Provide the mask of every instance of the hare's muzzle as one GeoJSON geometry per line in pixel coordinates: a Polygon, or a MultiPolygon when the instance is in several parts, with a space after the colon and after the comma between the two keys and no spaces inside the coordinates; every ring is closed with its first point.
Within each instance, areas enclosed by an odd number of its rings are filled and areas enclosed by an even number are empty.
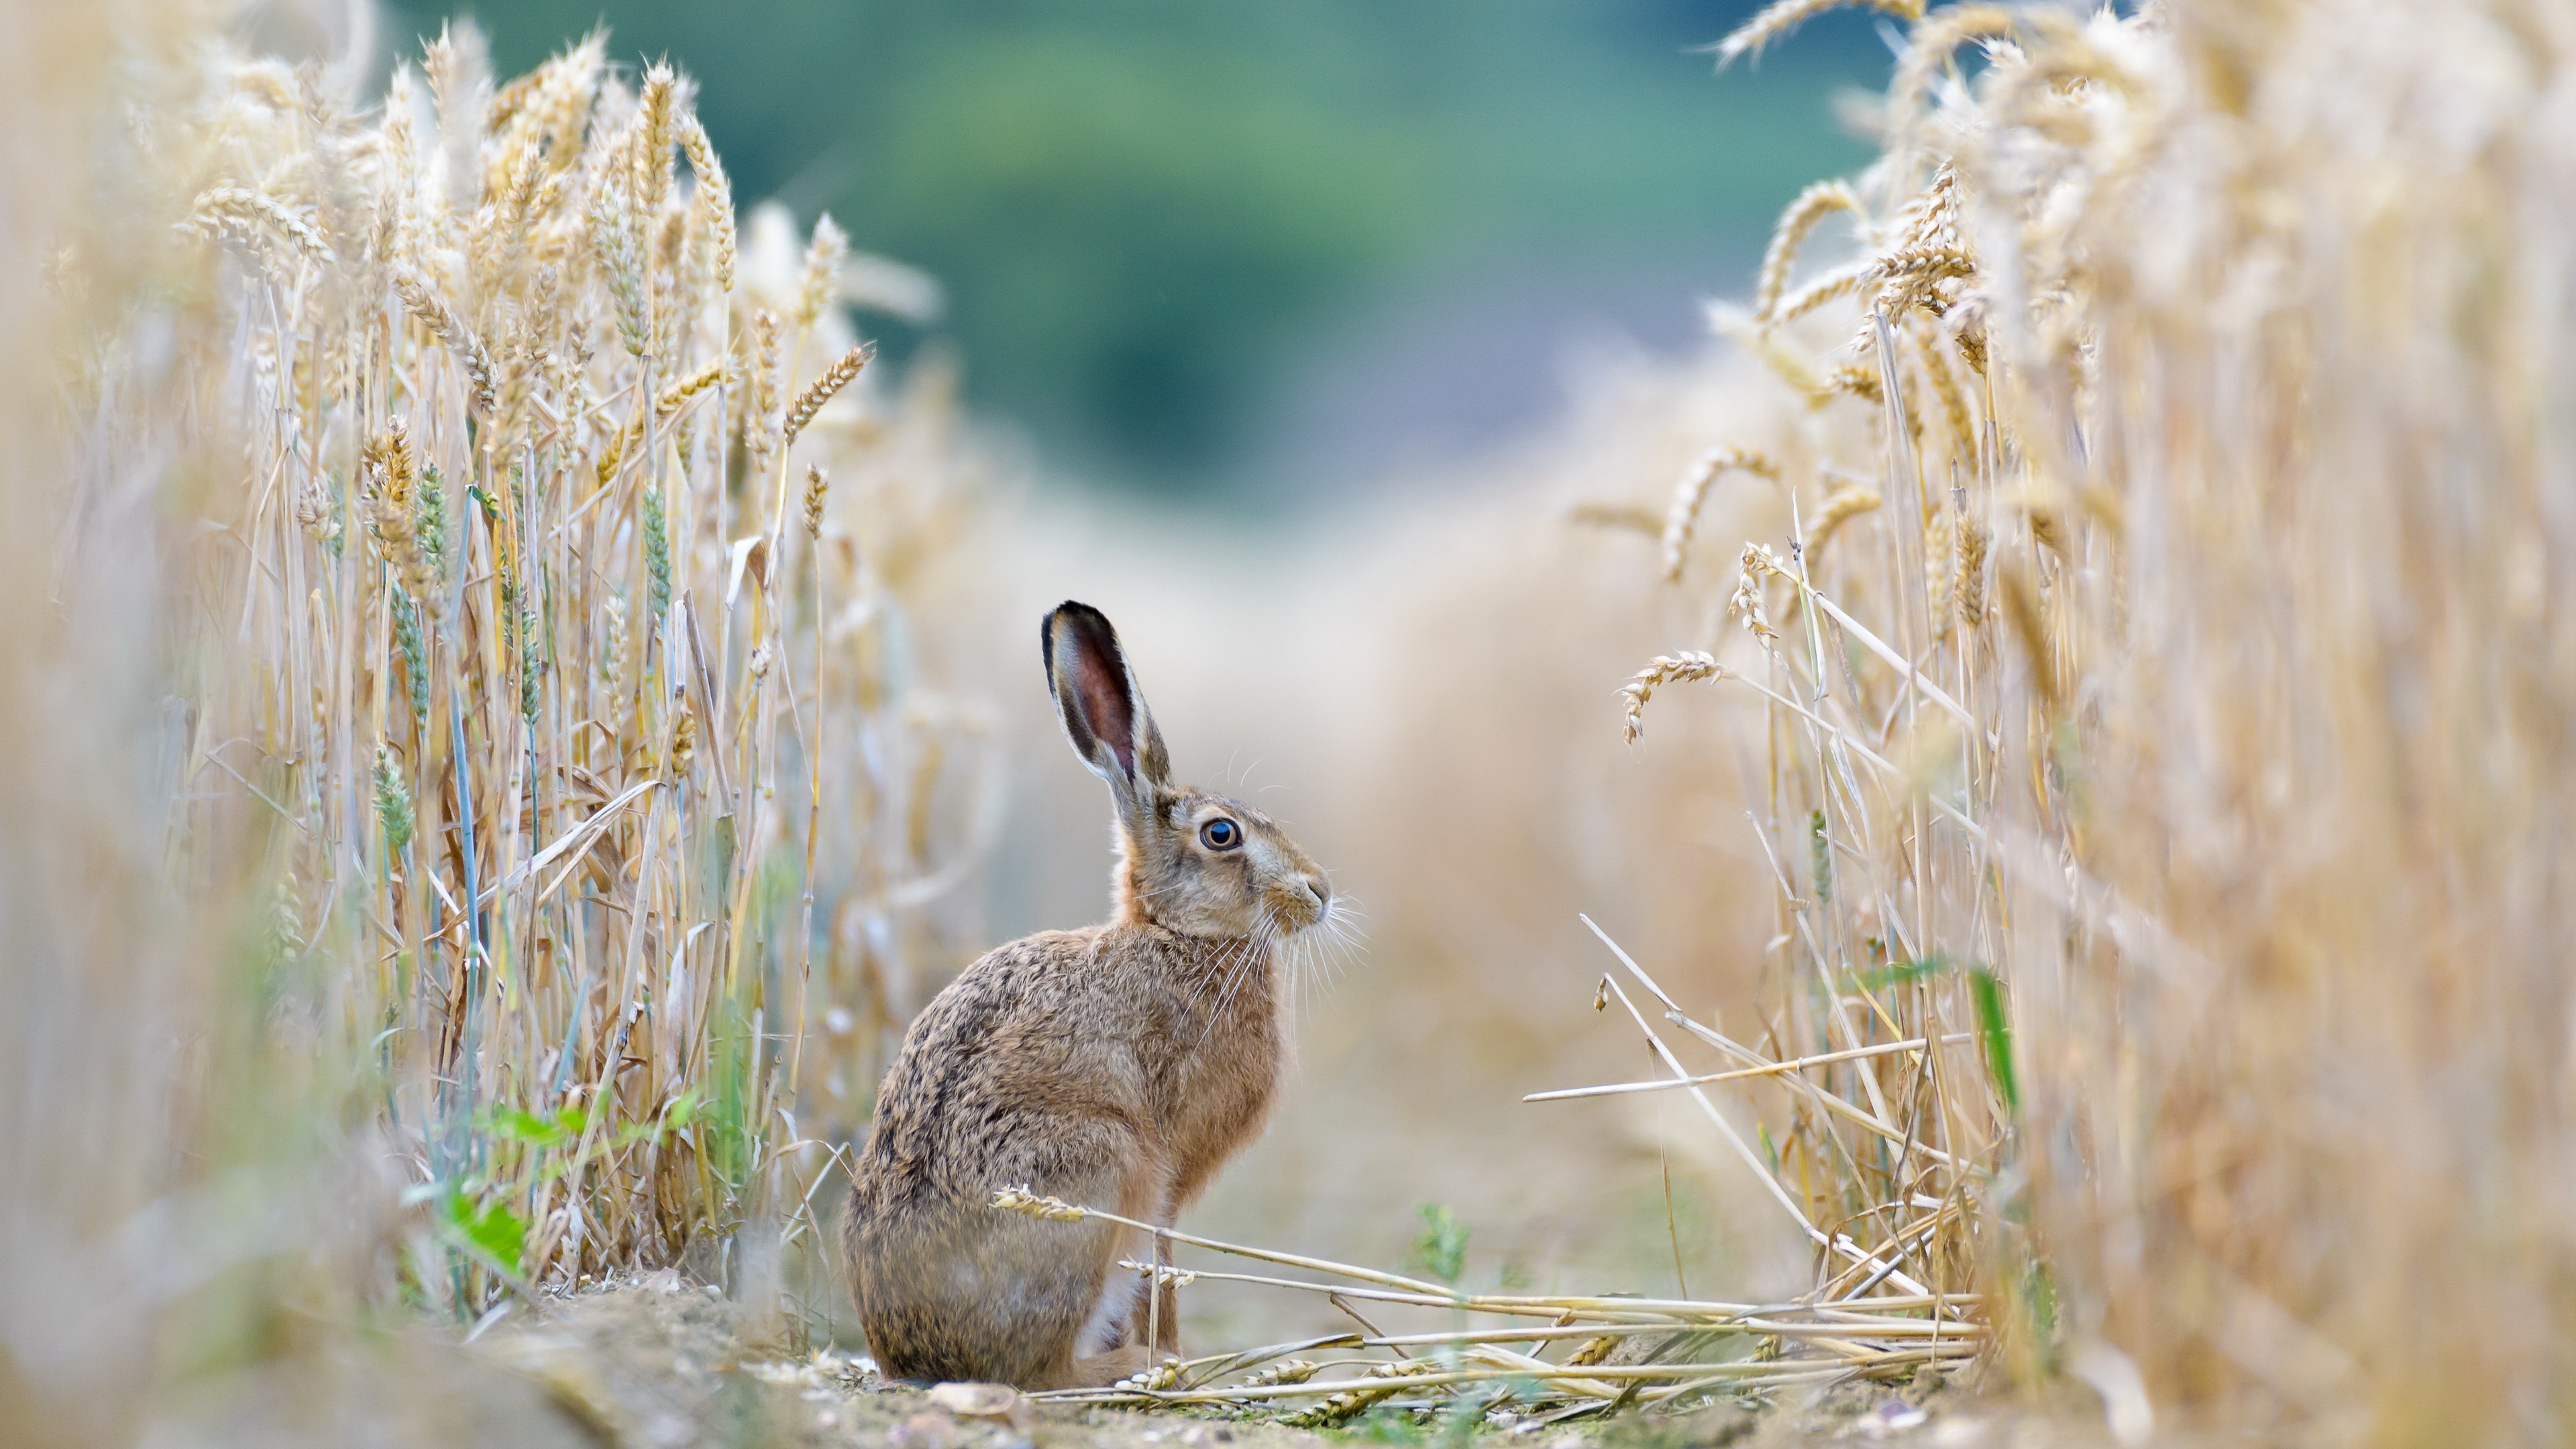
{"type": "Polygon", "coordinates": [[[1297,929],[1306,929],[1321,923],[1326,915],[1331,896],[1330,884],[1317,876],[1300,876],[1282,883],[1283,910],[1297,929]]]}

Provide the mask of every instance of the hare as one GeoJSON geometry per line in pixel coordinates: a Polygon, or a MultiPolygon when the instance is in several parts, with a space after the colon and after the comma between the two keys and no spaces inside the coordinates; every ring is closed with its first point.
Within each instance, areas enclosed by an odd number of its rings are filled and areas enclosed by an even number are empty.
{"type": "Polygon", "coordinates": [[[1280,943],[1324,922],[1334,905],[1325,873],[1267,817],[1240,802],[1171,783],[1166,749],[1108,618],[1069,600],[1045,618],[1041,639],[1051,688],[1073,749],[1110,787],[1118,829],[1112,917],[1106,925],[1037,934],[993,949],[939,993],[912,1023],[880,1090],[843,1232],[860,1321],[884,1374],[917,1381],[993,1380],[1031,1389],[1107,1385],[1178,1349],[1175,1303],[1168,1286],[1149,1308],[1143,1277],[1114,1265],[1146,1256],[1143,1232],[1095,1219],[1067,1225],[996,1210],[994,1193],[1015,1187],[1167,1227],[1263,1127],[1285,1063],[1280,943]]]}

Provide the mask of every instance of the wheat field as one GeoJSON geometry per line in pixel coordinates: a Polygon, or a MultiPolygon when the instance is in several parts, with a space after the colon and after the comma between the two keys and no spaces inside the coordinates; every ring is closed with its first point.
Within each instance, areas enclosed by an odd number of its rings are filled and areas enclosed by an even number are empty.
{"type": "MultiPolygon", "coordinates": [[[[1438,1216],[1401,1272],[1336,1243],[1184,1244],[1191,1281],[1293,1276],[1426,1327],[1213,1351],[1093,1399],[1337,1424],[1512,1427],[1941,1379],[2125,1443],[2207,1434],[2330,1443],[2557,1442],[2568,1437],[2570,1032],[2571,607],[2576,8],[2546,0],[2178,0],[2134,10],[1880,3],[1901,48],[1887,92],[1853,108],[1882,155],[1799,196],[1739,299],[1710,305],[1718,357],[1606,426],[1689,437],[1678,478],[1605,467],[1574,433],[1546,529],[1504,534],[1433,516],[1404,545],[1476,562],[1496,596],[1610,550],[1637,584],[1573,603],[1674,629],[1661,655],[1580,659],[1513,686],[1597,709],[1601,737],[1699,754],[1756,866],[1685,915],[1757,985],[1710,1010],[1657,948],[1598,929],[1594,1006],[1645,1039],[1636,1078],[1559,1092],[1552,1113],[1661,1100],[1803,1270],[1786,1298],[1699,1280],[1676,1297],[1468,1288],[1438,1216]]],[[[195,8],[22,9],[0,54],[7,187],[0,628],[0,981],[12,1002],[0,1142],[20,1171],[0,1199],[0,1413],[40,1443],[132,1440],[212,1376],[305,1361],[345,1335],[427,1323],[452,1336],[673,1266],[719,1289],[762,1343],[825,1352],[847,1333],[822,1220],[902,1016],[984,944],[963,899],[994,846],[1005,737],[932,642],[965,617],[954,571],[995,560],[1013,466],[969,423],[935,362],[886,379],[852,318],[920,310],[930,289],[814,221],[738,204],[682,69],[617,63],[599,34],[510,79],[459,26],[366,93],[358,65],[265,60],[195,8]]],[[[1447,876],[1392,865],[1373,886],[1396,936],[1473,930],[1414,901],[1511,874],[1496,844],[1447,876]]],[[[1745,64],[1828,4],[1782,0],[1717,48],[1745,64]]],[[[1373,701],[1380,727],[1414,736],[1460,706],[1427,686],[1373,701]]],[[[1452,644],[1428,624],[1383,651],[1430,661],[1452,644]]],[[[1613,833],[1661,819],[1624,794],[1602,804],[1613,833]]],[[[1485,802],[1506,823],[1562,782],[1485,802]]]]}

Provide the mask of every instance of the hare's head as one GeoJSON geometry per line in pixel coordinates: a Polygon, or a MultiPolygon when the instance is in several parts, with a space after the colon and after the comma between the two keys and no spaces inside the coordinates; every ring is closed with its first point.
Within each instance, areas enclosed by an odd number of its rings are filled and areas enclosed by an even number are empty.
{"type": "Polygon", "coordinates": [[[1325,873],[1267,816],[1238,801],[1170,783],[1168,755],[1109,620],[1093,607],[1068,601],[1047,615],[1041,632],[1049,679],[1070,742],[1086,764],[1109,784],[1116,807],[1122,850],[1115,880],[1117,920],[1150,923],[1191,936],[1232,937],[1299,931],[1322,922],[1332,897],[1325,873]]]}

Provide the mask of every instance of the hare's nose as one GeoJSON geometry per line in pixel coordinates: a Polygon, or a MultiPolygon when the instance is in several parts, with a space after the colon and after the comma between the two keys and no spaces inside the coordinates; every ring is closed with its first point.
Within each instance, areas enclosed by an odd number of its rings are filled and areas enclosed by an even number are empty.
{"type": "Polygon", "coordinates": [[[1316,909],[1320,912],[1328,906],[1331,895],[1329,883],[1319,879],[1309,878],[1303,884],[1314,901],[1316,909]]]}

